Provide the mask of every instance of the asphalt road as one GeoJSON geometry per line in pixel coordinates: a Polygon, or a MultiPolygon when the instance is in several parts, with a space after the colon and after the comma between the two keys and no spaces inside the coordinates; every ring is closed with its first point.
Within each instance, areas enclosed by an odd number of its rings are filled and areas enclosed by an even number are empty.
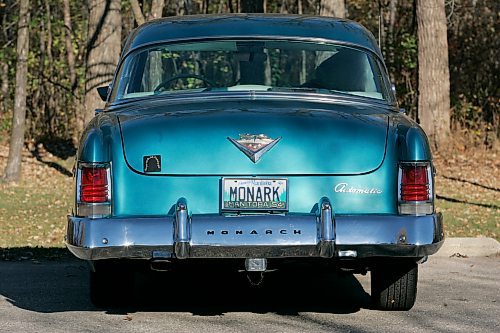
{"type": "Polygon", "coordinates": [[[416,306],[410,312],[382,312],[369,309],[369,277],[360,275],[314,274],[286,274],[282,272],[269,273],[263,286],[257,289],[248,287],[241,275],[213,276],[203,271],[178,280],[170,280],[163,274],[152,276],[137,276],[138,280],[134,293],[137,304],[123,308],[98,309],[91,305],[87,295],[88,271],[85,262],[65,258],[58,261],[44,260],[0,261],[0,332],[197,332],[454,332],[500,332],[500,258],[436,258],[420,266],[419,291],[416,306]]]}

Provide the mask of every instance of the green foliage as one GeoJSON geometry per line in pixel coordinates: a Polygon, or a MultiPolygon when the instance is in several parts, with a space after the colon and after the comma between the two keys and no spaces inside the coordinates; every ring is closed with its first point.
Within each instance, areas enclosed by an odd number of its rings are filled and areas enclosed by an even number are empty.
{"type": "Polygon", "coordinates": [[[6,115],[1,115],[0,118],[0,142],[1,142],[8,137],[7,136],[10,132],[11,127],[12,123],[11,118],[11,114],[9,113],[4,114],[6,115]]]}
{"type": "Polygon", "coordinates": [[[408,33],[403,33],[401,37],[401,44],[400,42],[401,47],[399,50],[400,57],[399,60],[404,68],[407,70],[412,70],[417,68],[418,56],[417,40],[416,36],[408,33]]]}

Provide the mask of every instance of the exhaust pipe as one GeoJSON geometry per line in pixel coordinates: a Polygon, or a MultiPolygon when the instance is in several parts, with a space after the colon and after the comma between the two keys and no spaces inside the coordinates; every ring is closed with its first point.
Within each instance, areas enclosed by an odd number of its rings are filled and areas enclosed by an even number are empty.
{"type": "Polygon", "coordinates": [[[164,272],[171,271],[172,269],[172,260],[168,259],[152,259],[150,263],[150,269],[153,271],[164,272]]]}

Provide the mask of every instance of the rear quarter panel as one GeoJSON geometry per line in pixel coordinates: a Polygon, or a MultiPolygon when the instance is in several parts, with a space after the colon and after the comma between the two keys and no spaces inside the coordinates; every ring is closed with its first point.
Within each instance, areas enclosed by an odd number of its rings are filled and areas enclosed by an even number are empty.
{"type": "MultiPolygon", "coordinates": [[[[86,162],[111,162],[112,174],[112,215],[119,217],[144,216],[164,216],[174,214],[174,204],[181,198],[186,198],[191,214],[220,214],[221,176],[182,176],[142,175],[131,170],[124,159],[122,142],[116,117],[112,111],[97,115],[88,126],[83,136],[78,152],[78,160],[86,162]]],[[[397,214],[397,178],[399,161],[428,161],[432,158],[427,139],[422,129],[405,115],[393,112],[390,115],[390,124],[384,161],[375,171],[366,174],[351,175],[289,176],[289,213],[314,213],[321,198],[328,197],[332,203],[335,214],[341,215],[364,214],[397,214]]],[[[268,177],[283,177],[279,173],[268,177]]],[[[333,154],[327,158],[336,158],[333,154]]]]}

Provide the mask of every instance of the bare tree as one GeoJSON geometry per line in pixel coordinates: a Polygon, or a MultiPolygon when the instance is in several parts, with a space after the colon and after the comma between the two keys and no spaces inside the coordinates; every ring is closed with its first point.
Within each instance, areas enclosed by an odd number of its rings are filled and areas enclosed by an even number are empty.
{"type": "Polygon", "coordinates": [[[20,181],[21,173],[22,149],[24,143],[26,108],[27,84],[27,78],[28,64],[27,64],[29,49],[29,29],[28,25],[30,14],[29,10],[30,4],[30,0],[20,0],[19,16],[17,38],[17,46],[16,50],[17,54],[16,77],[15,96],[14,111],[12,121],[12,126],[8,160],[4,176],[7,181],[12,182],[20,181]]]}
{"type": "Polygon", "coordinates": [[[165,0],[151,0],[151,6],[149,12],[142,8],[141,7],[138,0],[130,0],[132,10],[134,18],[138,25],[140,25],[150,20],[162,17],[163,10],[165,5],[165,0]]]}
{"type": "Polygon", "coordinates": [[[2,60],[0,63],[0,74],[1,82],[2,82],[0,86],[0,114],[5,111],[7,110],[7,104],[9,89],[9,72],[8,74],[9,67],[7,61],[3,62],[2,60]]]}
{"type": "Polygon", "coordinates": [[[150,12],[148,16],[148,20],[159,18],[161,18],[163,13],[163,11],[165,4],[165,0],[152,0],[152,3],[150,12]]]}
{"type": "Polygon", "coordinates": [[[321,0],[320,3],[319,15],[324,16],[329,16],[341,18],[345,18],[346,14],[345,1],[343,0],[321,0]]]}
{"type": "MultiPolygon", "coordinates": [[[[390,0],[389,7],[389,21],[387,41],[387,51],[385,55],[386,63],[394,64],[394,48],[395,34],[394,30],[397,16],[397,12],[398,0],[390,0]]],[[[394,72],[390,70],[391,82],[395,82],[394,72]]]]}
{"type": "Polygon", "coordinates": [[[145,23],[145,17],[141,8],[138,0],[130,0],[131,7],[134,18],[138,25],[141,25],[145,23]]]}
{"type": "Polygon", "coordinates": [[[194,4],[192,0],[176,0],[170,5],[172,6],[176,6],[176,15],[180,16],[181,15],[189,15],[194,13],[194,4]]]}
{"type": "Polygon", "coordinates": [[[71,90],[74,91],[77,85],[75,63],[75,56],[74,49],[72,43],[72,28],[70,7],[69,0],[63,0],[63,11],[65,31],[65,42],[67,58],[68,66],[70,74],[70,78],[71,90]]]}
{"type": "Polygon", "coordinates": [[[418,52],[419,80],[418,87],[419,91],[418,104],[418,116],[420,123],[436,149],[442,146],[448,141],[450,129],[450,88],[448,58],[447,25],[445,10],[445,0],[428,1],[424,0],[417,0],[418,44],[418,52]]]}
{"type": "Polygon", "coordinates": [[[85,124],[89,122],[94,116],[95,109],[102,107],[103,104],[95,88],[111,83],[115,68],[119,60],[121,47],[121,29],[122,25],[121,6],[121,0],[89,0],[88,42],[87,44],[86,65],[85,100],[85,107],[86,109],[84,119],[85,124]]]}

